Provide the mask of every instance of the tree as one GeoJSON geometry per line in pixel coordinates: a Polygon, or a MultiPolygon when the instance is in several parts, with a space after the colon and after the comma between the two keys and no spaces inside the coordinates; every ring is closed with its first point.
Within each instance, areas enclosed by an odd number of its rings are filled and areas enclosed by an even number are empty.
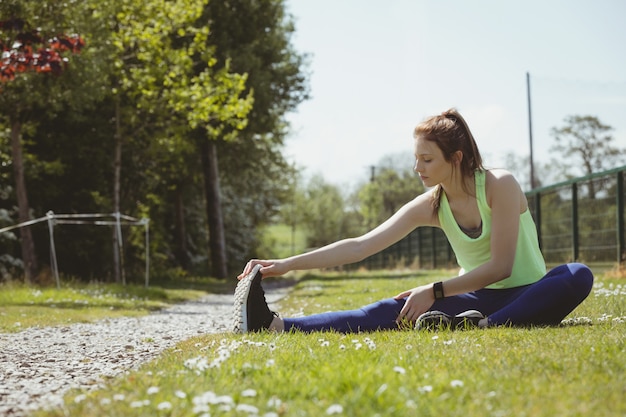
{"type": "MultiPolygon", "coordinates": [[[[62,97],[62,90],[53,84],[27,74],[31,72],[60,75],[66,67],[68,60],[62,55],[67,52],[76,54],[84,45],[84,41],[77,35],[46,36],[40,28],[32,28],[24,18],[32,16],[37,10],[28,8],[33,4],[8,2],[0,5],[1,15],[12,16],[0,22],[0,48],[2,52],[2,59],[0,63],[0,81],[4,83],[1,87],[0,106],[4,118],[10,127],[10,134],[18,210],[18,222],[27,222],[30,218],[30,210],[24,172],[24,163],[22,141],[22,131],[25,125],[46,101],[43,97],[62,97]]],[[[29,283],[36,278],[38,270],[37,259],[32,234],[28,226],[20,229],[25,282],[29,283]]],[[[63,20],[63,16],[52,16],[46,23],[53,27],[63,20]]],[[[53,108],[55,104],[48,101],[48,105],[53,108]]]]}
{"type": "Polygon", "coordinates": [[[206,41],[215,47],[216,69],[229,64],[232,72],[247,74],[246,91],[254,93],[254,103],[247,116],[248,124],[243,130],[237,131],[231,141],[223,142],[220,137],[214,137],[207,143],[201,143],[200,151],[206,155],[204,171],[207,188],[207,218],[212,219],[209,225],[210,230],[220,229],[218,211],[223,212],[223,222],[229,238],[223,243],[211,237],[211,253],[215,263],[234,258],[233,268],[240,268],[241,259],[251,254],[263,223],[269,221],[280,205],[290,194],[285,184],[289,184],[290,166],[280,151],[288,131],[285,115],[308,97],[307,75],[303,71],[306,64],[306,56],[296,52],[291,43],[291,36],[295,29],[292,18],[286,13],[284,0],[255,1],[251,0],[234,0],[229,1],[210,1],[206,6],[201,21],[208,21],[211,32],[206,41]],[[209,172],[215,172],[218,159],[220,164],[219,176],[208,176],[209,172]],[[224,247],[230,256],[219,256],[224,247]],[[216,183],[216,177],[221,181],[221,185],[216,183]],[[221,193],[211,191],[219,188],[221,193]]]}
{"type": "Polygon", "coordinates": [[[358,194],[361,202],[361,212],[366,223],[365,226],[369,229],[383,222],[397,211],[400,207],[424,192],[424,187],[415,174],[412,168],[406,168],[412,164],[407,154],[383,157],[377,166],[372,166],[370,182],[361,187],[358,194]]]}
{"type": "MultiPolygon", "coordinates": [[[[614,139],[610,132],[614,129],[602,123],[597,117],[572,115],[564,119],[565,125],[559,128],[552,128],[551,132],[557,143],[551,147],[552,151],[560,153],[568,167],[581,167],[583,173],[575,173],[572,177],[580,175],[587,175],[615,167],[623,157],[624,152],[611,145],[614,139]],[[575,157],[574,161],[565,159],[569,157],[575,157]]],[[[595,198],[596,191],[594,183],[589,182],[589,193],[591,198],[595,198]]]]}
{"type": "Polygon", "coordinates": [[[336,186],[328,183],[321,176],[317,175],[310,180],[306,188],[305,197],[301,202],[305,205],[298,209],[302,214],[302,223],[307,231],[307,247],[317,247],[325,245],[344,237],[348,235],[346,219],[345,201],[340,189],[336,186]]]}
{"type": "MultiPolygon", "coordinates": [[[[130,115],[122,115],[121,102],[129,100],[165,124],[165,129],[171,136],[162,140],[172,149],[178,149],[185,137],[203,143],[211,150],[211,142],[205,140],[219,138],[228,139],[230,133],[244,128],[247,122],[246,116],[252,104],[252,94],[241,97],[247,75],[231,73],[228,63],[215,69],[216,60],[212,57],[213,51],[207,41],[209,30],[208,26],[197,24],[205,3],[189,0],[166,1],[154,0],[143,2],[120,0],[115,15],[113,40],[116,50],[114,56],[116,69],[114,91],[116,98],[116,149],[115,153],[114,210],[118,213],[120,204],[121,148],[127,134],[143,122],[130,115]],[[122,124],[124,118],[127,125],[122,124]]],[[[225,278],[226,272],[219,268],[214,274],[225,278]]],[[[210,160],[216,158],[205,150],[202,155],[210,160]]],[[[215,177],[217,171],[211,171],[206,175],[215,177]]],[[[210,192],[219,194],[219,189],[211,188],[210,192]]],[[[219,233],[219,228],[213,228],[213,233],[219,233]]]]}

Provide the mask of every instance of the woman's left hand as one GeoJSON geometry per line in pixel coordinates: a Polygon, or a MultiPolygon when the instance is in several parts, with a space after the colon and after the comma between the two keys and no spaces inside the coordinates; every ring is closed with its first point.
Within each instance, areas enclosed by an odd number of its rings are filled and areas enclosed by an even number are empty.
{"type": "Polygon", "coordinates": [[[396,320],[397,324],[404,324],[409,323],[414,324],[418,317],[429,309],[435,301],[432,289],[432,283],[405,291],[395,296],[394,299],[399,299],[406,298],[405,304],[396,320]]]}

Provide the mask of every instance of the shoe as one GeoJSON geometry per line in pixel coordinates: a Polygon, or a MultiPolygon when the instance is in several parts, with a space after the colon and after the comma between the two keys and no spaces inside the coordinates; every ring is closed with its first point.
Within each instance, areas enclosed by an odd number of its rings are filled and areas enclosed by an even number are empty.
{"type": "Polygon", "coordinates": [[[257,332],[264,329],[268,329],[273,319],[277,314],[271,311],[267,304],[264,291],[261,285],[262,275],[260,272],[262,265],[256,265],[250,273],[240,280],[235,290],[234,298],[233,331],[236,333],[257,332]]]}
{"type": "Polygon", "coordinates": [[[449,315],[440,311],[432,310],[434,311],[429,311],[419,316],[415,325],[415,329],[420,330],[428,330],[433,331],[446,329],[457,330],[462,330],[474,328],[478,328],[478,324],[481,319],[486,318],[483,314],[476,310],[469,310],[454,316],[449,315]]]}

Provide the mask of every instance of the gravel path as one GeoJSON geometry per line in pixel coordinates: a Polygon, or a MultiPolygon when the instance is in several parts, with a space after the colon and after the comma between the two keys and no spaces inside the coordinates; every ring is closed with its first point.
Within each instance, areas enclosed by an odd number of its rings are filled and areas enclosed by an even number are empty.
{"type": "MultiPolygon", "coordinates": [[[[226,332],[231,330],[231,316],[234,296],[213,294],[196,301],[183,303],[144,317],[108,319],[93,323],[41,328],[31,328],[18,333],[0,334],[0,416],[15,417],[28,415],[33,410],[62,404],[64,394],[71,388],[91,389],[100,387],[104,379],[118,375],[156,357],[163,351],[181,341],[200,334],[226,332]]],[[[273,304],[289,290],[284,287],[267,290],[267,301],[273,304]]]]}

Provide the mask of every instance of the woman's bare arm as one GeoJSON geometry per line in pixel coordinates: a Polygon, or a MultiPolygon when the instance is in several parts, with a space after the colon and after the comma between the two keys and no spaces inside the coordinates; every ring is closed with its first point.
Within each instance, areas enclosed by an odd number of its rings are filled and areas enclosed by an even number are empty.
{"type": "Polygon", "coordinates": [[[431,201],[431,192],[427,191],[406,204],[385,222],[369,232],[359,237],[344,239],[312,251],[302,254],[283,259],[271,260],[251,260],[246,266],[239,279],[246,275],[257,263],[265,266],[260,270],[264,277],[277,276],[293,270],[305,270],[338,266],[359,261],[382,250],[401,239],[417,227],[427,225],[433,225],[433,221],[431,201]]]}

